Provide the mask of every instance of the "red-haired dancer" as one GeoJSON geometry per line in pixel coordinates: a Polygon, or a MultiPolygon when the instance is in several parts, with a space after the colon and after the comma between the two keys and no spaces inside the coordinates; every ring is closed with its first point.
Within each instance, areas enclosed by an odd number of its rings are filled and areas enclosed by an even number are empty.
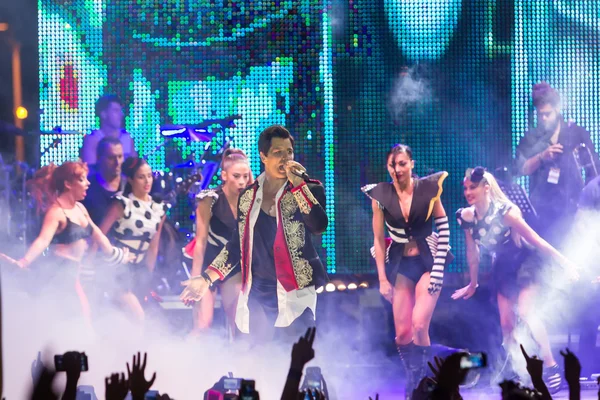
{"type": "Polygon", "coordinates": [[[87,165],[79,161],[62,163],[59,167],[51,164],[40,169],[28,183],[30,192],[38,202],[38,211],[44,212],[45,216],[39,235],[31,245],[23,258],[15,260],[0,253],[3,258],[25,269],[50,246],[49,264],[40,270],[41,275],[50,290],[58,288],[54,285],[66,286],[68,291],[77,295],[84,317],[89,323],[90,317],[90,309],[88,299],[78,279],[79,267],[88,247],[87,239],[91,239],[98,244],[107,262],[113,264],[129,262],[129,254],[127,249],[123,250],[112,246],[107,238],[93,222],[84,206],[79,202],[85,198],[89,183],[87,176],[88,170],[87,165]]]}

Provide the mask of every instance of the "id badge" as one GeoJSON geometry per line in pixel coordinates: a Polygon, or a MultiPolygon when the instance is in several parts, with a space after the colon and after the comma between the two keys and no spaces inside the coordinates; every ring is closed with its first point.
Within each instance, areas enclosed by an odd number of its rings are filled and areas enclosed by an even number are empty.
{"type": "Polygon", "coordinates": [[[548,183],[554,184],[558,184],[558,183],[560,176],[560,168],[558,168],[552,167],[554,168],[550,168],[547,180],[548,183]]]}

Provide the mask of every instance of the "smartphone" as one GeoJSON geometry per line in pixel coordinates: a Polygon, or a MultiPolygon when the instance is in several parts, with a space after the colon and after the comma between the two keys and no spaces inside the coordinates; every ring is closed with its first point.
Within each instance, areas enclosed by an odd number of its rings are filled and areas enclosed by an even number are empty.
{"type": "Polygon", "coordinates": [[[472,353],[463,356],[460,361],[460,369],[468,369],[483,368],[487,366],[487,357],[485,353],[472,353]]]}
{"type": "Polygon", "coordinates": [[[241,380],[240,397],[239,395],[240,400],[253,400],[257,399],[255,388],[255,381],[253,380],[248,380],[242,379],[244,380],[241,380]]]}
{"type": "MultiPolygon", "coordinates": [[[[54,358],[55,367],[56,371],[65,371],[64,360],[64,355],[55,355],[54,358]]],[[[80,363],[80,371],[84,372],[89,370],[88,369],[88,359],[85,353],[79,353],[80,363]]]]}
{"type": "Polygon", "coordinates": [[[223,378],[223,386],[224,390],[229,391],[239,391],[241,388],[242,379],[238,378],[234,378],[227,377],[223,378]]]}

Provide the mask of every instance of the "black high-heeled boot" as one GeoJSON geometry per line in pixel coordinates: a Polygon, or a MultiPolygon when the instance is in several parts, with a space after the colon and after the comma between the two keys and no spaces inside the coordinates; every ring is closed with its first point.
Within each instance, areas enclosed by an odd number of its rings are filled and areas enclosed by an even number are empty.
{"type": "Polygon", "coordinates": [[[414,345],[413,361],[412,364],[413,371],[415,383],[415,387],[418,387],[422,379],[428,375],[428,367],[427,362],[430,361],[431,351],[431,346],[424,346],[414,345]]]}
{"type": "Polygon", "coordinates": [[[413,342],[403,345],[397,345],[397,350],[405,370],[406,379],[405,390],[405,400],[412,400],[412,394],[416,384],[414,381],[414,362],[415,346],[413,342]]]}

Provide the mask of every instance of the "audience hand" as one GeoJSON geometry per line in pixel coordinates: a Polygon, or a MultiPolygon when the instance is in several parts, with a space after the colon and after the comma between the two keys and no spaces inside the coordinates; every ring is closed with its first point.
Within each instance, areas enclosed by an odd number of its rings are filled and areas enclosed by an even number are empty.
{"type": "Polygon", "coordinates": [[[70,381],[76,383],[80,377],[81,371],[81,353],[73,351],[68,351],[63,356],[63,361],[68,382],[70,381]]]}
{"type": "Polygon", "coordinates": [[[298,342],[293,345],[292,352],[291,368],[298,371],[302,371],[305,365],[314,358],[314,353],[313,344],[315,337],[316,331],[316,327],[311,327],[313,328],[308,328],[304,336],[300,338],[298,342]]]}
{"type": "Polygon", "coordinates": [[[564,364],[565,378],[569,385],[570,386],[575,385],[579,385],[579,381],[581,372],[581,366],[579,361],[577,357],[567,348],[566,348],[564,352],[561,349],[560,353],[564,358],[564,364]]]}
{"type": "Polygon", "coordinates": [[[379,396],[377,393],[375,399],[371,399],[373,398],[369,397],[369,400],[379,400],[379,396]]]}
{"type": "Polygon", "coordinates": [[[35,383],[39,378],[41,373],[45,367],[41,359],[41,352],[38,352],[37,359],[33,361],[31,367],[31,371],[32,381],[35,383]]]}
{"type": "Polygon", "coordinates": [[[149,381],[146,380],[145,373],[147,354],[144,352],[144,358],[142,363],[140,352],[137,352],[137,358],[133,355],[132,368],[127,362],[128,379],[133,400],[144,399],[146,393],[152,386],[156,378],[156,373],[154,373],[149,381]]]}
{"type": "Polygon", "coordinates": [[[31,400],[58,400],[58,396],[53,390],[53,384],[55,375],[55,371],[42,366],[42,367],[39,371],[39,376],[37,380],[34,385],[33,391],[31,396],[31,400]]]}
{"type": "Polygon", "coordinates": [[[434,379],[439,389],[448,394],[457,393],[460,385],[464,380],[469,370],[460,368],[460,359],[468,353],[459,352],[450,355],[445,359],[434,357],[436,368],[429,361],[428,364],[434,375],[434,379]]]}
{"type": "Polygon", "coordinates": [[[529,357],[521,343],[520,347],[523,354],[526,360],[527,370],[531,377],[534,384],[534,386],[536,382],[542,381],[543,369],[543,361],[537,358],[537,356],[529,357]]]}
{"type": "Polygon", "coordinates": [[[314,389],[306,389],[303,391],[298,393],[298,400],[305,400],[307,396],[309,400],[326,400],[324,393],[320,390],[314,389]]]}
{"type": "Polygon", "coordinates": [[[117,374],[119,373],[114,373],[109,377],[105,377],[105,394],[106,400],[124,400],[129,392],[129,383],[127,379],[125,379],[125,373],[117,374]]]}

